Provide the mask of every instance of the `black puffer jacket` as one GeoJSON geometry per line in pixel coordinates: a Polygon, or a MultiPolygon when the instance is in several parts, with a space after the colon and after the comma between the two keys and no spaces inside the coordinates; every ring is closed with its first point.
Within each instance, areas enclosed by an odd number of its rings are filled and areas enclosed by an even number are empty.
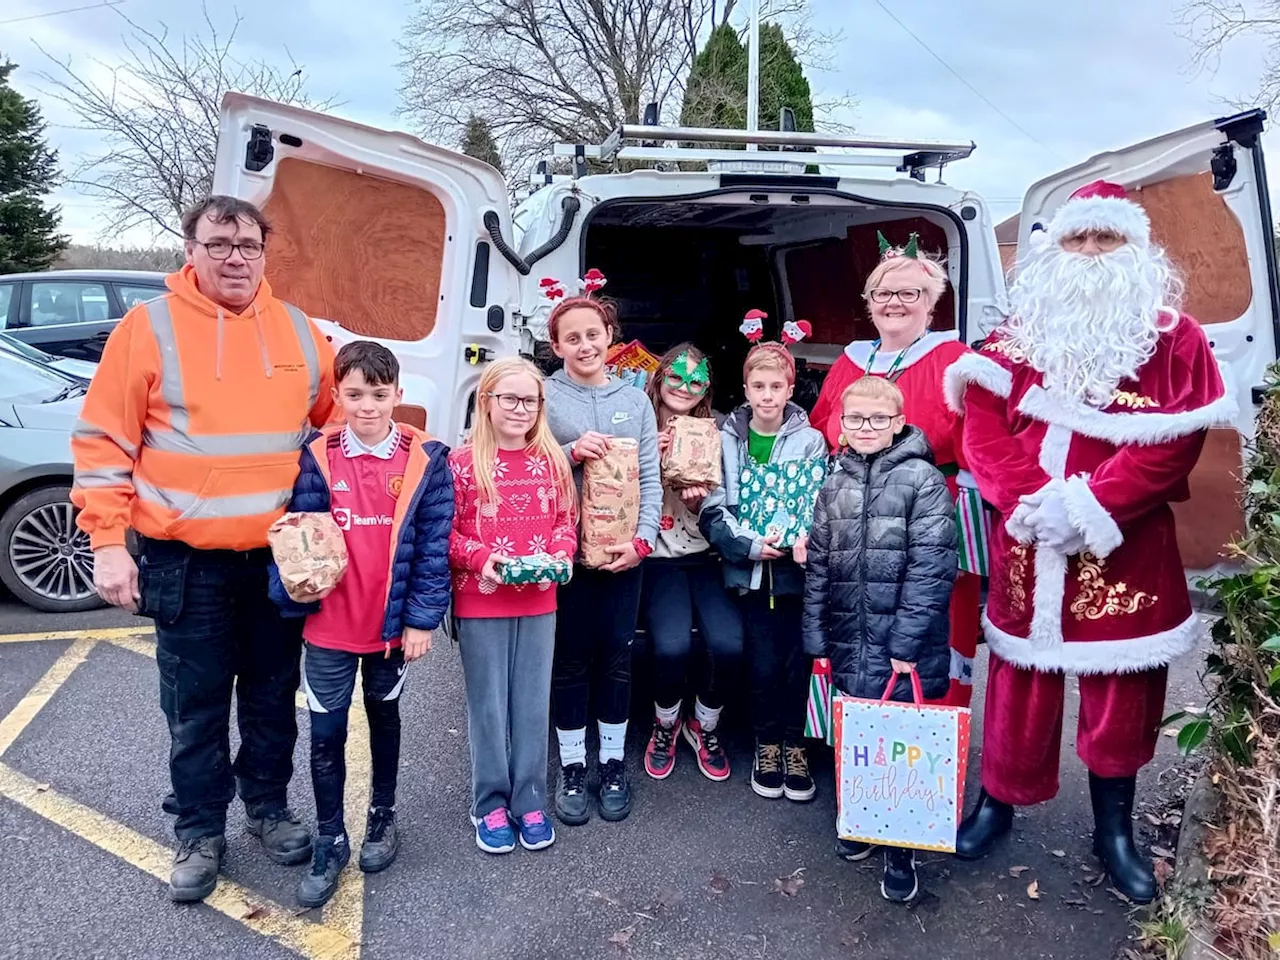
{"type": "MultiPolygon", "coordinates": [[[[922,431],[909,425],[887,449],[869,457],[849,452],[840,457],[818,496],[808,550],[803,624],[805,653],[830,659],[835,688],[852,696],[880,698],[892,674],[891,658],[916,663],[926,698],[942,697],[949,688],[950,660],[948,641],[949,600],[957,569],[957,538],[954,503],[922,431]]],[[[894,700],[911,700],[910,678],[902,676],[895,688],[894,700]]]]}

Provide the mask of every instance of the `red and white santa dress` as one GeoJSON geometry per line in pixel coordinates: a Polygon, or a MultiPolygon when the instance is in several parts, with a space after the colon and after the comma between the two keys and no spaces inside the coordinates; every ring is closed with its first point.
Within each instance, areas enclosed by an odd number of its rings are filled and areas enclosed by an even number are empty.
{"type": "Polygon", "coordinates": [[[1201,327],[1189,316],[1163,310],[1164,326],[1152,356],[1132,378],[1118,383],[1109,405],[1099,408],[1054,396],[1012,342],[998,333],[979,350],[958,360],[947,372],[948,401],[965,416],[964,451],[983,496],[1001,516],[991,529],[991,578],[983,626],[991,654],[985,704],[982,782],[990,796],[1020,806],[1048,800],[1057,793],[1065,673],[1079,675],[1080,701],[1077,752],[1089,771],[1101,777],[1131,777],[1154,756],[1169,662],[1194,648],[1202,630],[1190,602],[1170,504],[1189,497],[1187,479],[1199,456],[1208,427],[1231,424],[1237,410],[1201,327]],[[1069,518],[1085,539],[1085,551],[1072,555],[1028,543],[1020,525],[1028,509],[1020,500],[1057,485],[1069,518]]]}
{"type": "MultiPolygon", "coordinates": [[[[820,396],[810,416],[811,423],[823,433],[833,454],[841,446],[841,398],[847,386],[869,374],[892,379],[903,393],[906,422],[922,430],[933,449],[936,464],[946,477],[951,494],[967,506],[978,506],[961,521],[962,529],[983,523],[979,498],[968,493],[977,486],[966,465],[961,446],[962,418],[945,403],[944,379],[947,368],[970,351],[952,331],[932,331],[901,351],[877,350],[876,341],[856,341],[848,345],[826,376],[820,396]]],[[[962,550],[961,569],[953,589],[950,611],[951,685],[947,696],[936,702],[967,707],[971,703],[972,671],[980,628],[981,576],[985,571],[985,539],[980,528],[975,537],[961,537],[962,544],[968,541],[971,549],[962,550]]]]}

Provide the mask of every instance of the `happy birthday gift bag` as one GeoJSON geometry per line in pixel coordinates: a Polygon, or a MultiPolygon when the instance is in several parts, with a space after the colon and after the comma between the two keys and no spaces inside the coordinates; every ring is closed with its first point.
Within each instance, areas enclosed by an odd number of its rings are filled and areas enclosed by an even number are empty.
{"type": "MultiPolygon", "coordinates": [[[[836,696],[833,705],[838,803],[837,827],[840,838],[877,844],[954,853],[956,836],[961,812],[969,743],[970,711],[966,708],[922,703],[918,675],[911,676],[917,702],[909,703],[836,696]]],[[[893,676],[884,696],[889,696],[898,677],[893,676]]]]}

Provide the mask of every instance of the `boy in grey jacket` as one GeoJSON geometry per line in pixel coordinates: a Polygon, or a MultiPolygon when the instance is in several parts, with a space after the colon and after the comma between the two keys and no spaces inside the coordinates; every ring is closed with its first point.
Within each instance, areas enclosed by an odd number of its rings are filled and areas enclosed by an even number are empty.
{"type": "Polygon", "coordinates": [[[699,513],[699,529],[722,557],[726,586],[737,594],[742,609],[746,660],[750,674],[756,749],[751,778],[752,791],[771,800],[785,796],[796,802],[810,801],[816,793],[803,740],[803,728],[811,661],[801,653],[801,617],[805,572],[796,560],[803,560],[804,542],[800,540],[791,555],[775,546],[776,538],[760,536],[738,520],[739,479],[742,465],[750,459],[762,464],[826,457],[826,443],[799,406],[790,402],[795,380],[795,362],[780,343],[762,343],[750,351],[743,369],[747,402],[732,413],[721,429],[724,483],[706,498],[699,513]]]}
{"type": "MultiPolygon", "coordinates": [[[[865,377],[852,383],[843,394],[841,427],[849,450],[840,457],[818,496],[808,546],[803,621],[805,654],[831,659],[833,686],[841,694],[879,700],[893,680],[893,700],[912,700],[911,672],[918,673],[925,698],[942,698],[950,687],[949,602],[957,568],[957,535],[954,504],[923,432],[904,423],[902,393],[891,381],[877,377],[865,377]]],[[[882,891],[886,899],[908,903],[918,892],[913,850],[886,847],[882,891]]],[[[841,840],[841,855],[850,861],[863,860],[873,852],[870,844],[841,840]]]]}

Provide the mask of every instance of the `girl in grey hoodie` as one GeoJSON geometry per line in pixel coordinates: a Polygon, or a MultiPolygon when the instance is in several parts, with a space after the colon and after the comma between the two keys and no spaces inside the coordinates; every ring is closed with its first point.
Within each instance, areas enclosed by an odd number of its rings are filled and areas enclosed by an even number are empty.
{"type": "Polygon", "coordinates": [[[574,465],[575,479],[581,489],[581,463],[603,456],[612,437],[631,437],[639,442],[641,496],[637,532],[633,542],[611,548],[617,559],[600,569],[575,566],[573,579],[560,590],[552,682],[552,716],[558,737],[561,767],[555,800],[556,814],[565,825],[581,825],[590,819],[590,805],[586,790],[586,726],[589,699],[596,704],[600,743],[599,813],[604,820],[618,821],[629,815],[632,801],[624,764],[624,746],[630,706],[631,645],[634,637],[641,591],[640,563],[652,550],[657,539],[662,498],[655,413],[647,395],[611,376],[604,370],[606,352],[621,330],[612,304],[588,297],[572,297],[558,304],[547,321],[552,347],[565,365],[546,382],[547,414],[551,430],[574,465]]]}

